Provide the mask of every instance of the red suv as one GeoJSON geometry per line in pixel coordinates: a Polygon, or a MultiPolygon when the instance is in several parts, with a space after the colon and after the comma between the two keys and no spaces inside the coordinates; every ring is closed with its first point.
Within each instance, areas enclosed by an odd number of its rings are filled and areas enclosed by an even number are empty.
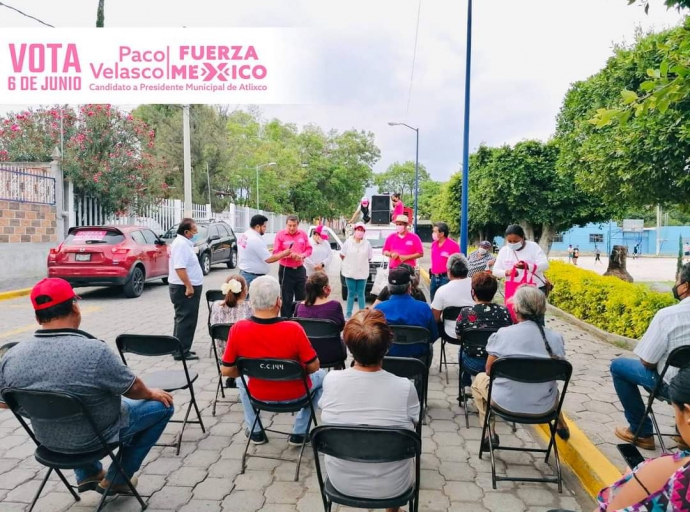
{"type": "Polygon", "coordinates": [[[56,248],[51,249],[48,258],[48,276],[66,279],[73,287],[86,286],[122,286],[126,297],[133,298],[142,295],[145,282],[161,278],[167,284],[169,255],[168,246],[149,228],[138,226],[91,226],[70,228],[67,238],[56,248]]]}

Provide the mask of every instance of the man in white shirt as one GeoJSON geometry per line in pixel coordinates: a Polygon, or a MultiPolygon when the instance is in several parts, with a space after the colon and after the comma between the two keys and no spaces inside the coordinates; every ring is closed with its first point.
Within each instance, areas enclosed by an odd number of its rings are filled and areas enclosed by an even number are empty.
{"type": "MultiPolygon", "coordinates": [[[[676,348],[690,344],[690,262],[682,267],[673,290],[674,297],[681,303],[660,310],[656,313],[643,337],[633,351],[640,359],[618,358],[613,360],[610,367],[613,383],[630,427],[617,427],[614,435],[627,442],[631,442],[640,424],[643,423],[636,445],[644,449],[654,449],[655,445],[651,420],[647,417],[643,417],[645,406],[640,394],[639,385],[651,391],[658,383],[659,373],[663,370],[669,355],[676,348]]],[[[669,367],[660,386],[659,395],[668,399],[668,384],[678,372],[677,368],[669,367]]]]}
{"type": "MultiPolygon", "coordinates": [[[[469,269],[469,263],[466,257],[460,253],[456,253],[451,255],[448,259],[447,264],[447,271],[450,281],[436,290],[436,293],[431,305],[433,316],[438,323],[441,319],[441,316],[444,309],[450,307],[471,307],[475,305],[475,301],[472,297],[472,280],[468,277],[469,269]]],[[[452,338],[456,338],[456,325],[457,317],[443,320],[446,334],[452,338]]]]}
{"type": "Polygon", "coordinates": [[[290,255],[291,250],[289,249],[277,254],[271,254],[263,237],[266,231],[267,227],[268,218],[261,214],[257,214],[252,217],[250,221],[250,228],[241,235],[238,240],[238,252],[240,275],[246,280],[248,290],[251,282],[258,277],[268,274],[270,270],[268,265],[290,255]]]}
{"type": "Polygon", "coordinates": [[[304,265],[308,277],[317,271],[322,271],[326,272],[332,260],[332,250],[328,238],[328,233],[322,224],[315,228],[310,241],[312,248],[312,254],[304,260],[304,265]]]}
{"type": "Polygon", "coordinates": [[[183,354],[176,354],[174,359],[179,360],[183,357],[188,360],[199,359],[191,349],[197,324],[200,299],[202,294],[203,274],[197,255],[193,250],[194,245],[193,240],[197,233],[197,226],[194,220],[190,218],[184,218],[178,227],[177,235],[170,248],[169,271],[168,280],[170,297],[175,309],[175,323],[173,335],[180,340],[183,346],[183,354]]]}

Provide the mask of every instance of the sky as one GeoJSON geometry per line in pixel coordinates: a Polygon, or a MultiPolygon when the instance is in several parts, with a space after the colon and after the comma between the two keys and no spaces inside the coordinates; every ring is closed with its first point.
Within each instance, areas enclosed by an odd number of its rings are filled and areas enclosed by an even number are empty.
{"type": "MultiPolygon", "coordinates": [[[[464,0],[185,0],[106,0],[105,27],[306,27],[318,30],[328,60],[319,73],[325,101],[314,105],[262,105],[265,119],[276,118],[302,126],[313,123],[325,129],[372,131],[382,155],[374,170],[382,173],[391,163],[415,159],[415,132],[402,126],[390,127],[387,122],[403,122],[420,129],[419,160],[435,180],[444,181],[459,168],[462,157],[467,8],[464,0]],[[420,13],[416,51],[415,36],[418,8],[420,13]]],[[[484,0],[474,2],[473,21],[470,118],[470,151],[484,143],[490,145],[512,144],[530,138],[546,140],[552,135],[563,98],[571,83],[588,78],[604,66],[615,44],[632,43],[636,29],[657,31],[680,23],[681,15],[664,7],[662,0],[652,0],[648,16],[639,5],[628,6],[627,0],[484,0]]],[[[57,27],[94,27],[98,0],[8,0],[8,4],[57,27]]],[[[42,28],[41,24],[0,6],[0,27],[42,28]]],[[[5,105],[0,97],[0,115],[28,105],[5,105]]]]}

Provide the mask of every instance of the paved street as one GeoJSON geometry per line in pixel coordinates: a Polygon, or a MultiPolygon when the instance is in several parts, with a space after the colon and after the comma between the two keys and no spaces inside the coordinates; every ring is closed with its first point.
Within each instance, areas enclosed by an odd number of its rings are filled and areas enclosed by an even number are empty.
{"type": "MultiPolygon", "coordinates": [[[[201,375],[195,386],[207,431],[204,435],[197,426],[187,427],[180,457],[174,455],[174,448],[154,448],[141,471],[139,486],[142,494],[151,495],[149,511],[225,511],[308,512],[322,510],[311,452],[306,451],[299,482],[292,482],[295,464],[270,460],[250,459],[247,472],[240,476],[240,460],[245,441],[241,405],[237,404],[237,392],[231,389],[227,403],[218,406],[218,415],[212,418],[210,407],[216,385],[214,364],[208,356],[209,340],[206,330],[207,309],[203,304],[194,348],[203,358],[191,365],[201,375]]],[[[520,484],[500,482],[496,491],[491,489],[489,456],[480,461],[477,456],[481,433],[476,414],[470,415],[471,429],[465,429],[464,416],[456,401],[458,384],[456,367],[451,367],[449,385],[438,375],[438,366],[434,365],[430,381],[429,420],[423,431],[422,485],[420,511],[488,510],[499,511],[542,511],[559,507],[575,510],[591,510],[592,502],[582,494],[572,474],[568,476],[560,496],[554,484],[520,484]]],[[[82,297],[83,329],[103,339],[112,346],[117,335],[126,332],[155,334],[172,332],[173,309],[169,301],[167,287],[161,284],[151,284],[139,299],[126,299],[109,289],[78,290],[82,297]]],[[[26,511],[44,471],[33,458],[34,447],[11,414],[4,410],[0,415],[0,511],[26,511]]],[[[28,296],[0,303],[0,344],[27,335],[36,327],[28,296]]],[[[91,511],[99,497],[95,492],[85,493],[81,502],[75,504],[56,478],[51,480],[35,511],[91,511]]],[[[498,470],[502,474],[533,476],[551,473],[552,469],[529,454],[505,452],[499,455],[498,470]]],[[[534,445],[532,433],[521,428],[513,435],[507,425],[499,423],[502,444],[534,445]]],[[[270,444],[250,448],[261,452],[294,456],[297,450],[288,447],[286,440],[269,434],[270,444]]],[[[132,357],[133,366],[142,373],[176,365],[169,357],[154,364],[132,357]]],[[[229,271],[219,266],[206,278],[205,289],[218,288],[229,271]]],[[[106,510],[137,511],[135,499],[117,498],[106,510]]],[[[178,418],[187,400],[187,393],[180,392],[175,395],[178,418]]],[[[292,416],[282,414],[271,421],[280,425],[292,424],[292,416]]],[[[170,441],[179,427],[170,424],[162,441],[170,441]]],[[[337,279],[338,268],[331,269],[332,280],[337,279]]],[[[452,361],[458,360],[452,349],[449,354],[452,361]]]]}

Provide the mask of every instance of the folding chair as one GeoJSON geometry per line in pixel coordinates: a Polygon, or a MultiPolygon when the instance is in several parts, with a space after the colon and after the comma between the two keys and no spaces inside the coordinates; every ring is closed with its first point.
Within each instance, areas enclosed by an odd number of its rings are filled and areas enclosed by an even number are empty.
{"type": "Polygon", "coordinates": [[[229,334],[231,327],[235,324],[229,323],[231,324],[215,324],[210,327],[211,342],[213,355],[214,355],[218,374],[218,383],[214,399],[212,405],[212,416],[215,416],[219,392],[224,400],[226,398],[224,390],[223,377],[221,371],[221,360],[216,348],[215,341],[217,339],[223,339],[227,341],[229,338],[229,334]]]}
{"type": "Polygon", "coordinates": [[[297,322],[304,328],[305,332],[318,356],[321,368],[331,368],[344,369],[345,362],[347,358],[347,351],[340,335],[340,330],[336,324],[330,320],[294,317],[290,320],[297,322]]]}
{"type": "MultiPolygon", "coordinates": [[[[183,371],[177,370],[164,370],[145,374],[140,377],[148,387],[162,389],[167,392],[189,389],[190,395],[190,401],[183,421],[170,419],[169,423],[182,423],[182,428],[178,436],[177,441],[170,444],[159,444],[155,446],[176,447],[176,455],[179,455],[183,434],[187,424],[199,424],[203,433],[206,433],[194,393],[193,382],[197,380],[199,374],[188,369],[186,359],[182,358],[183,371]],[[194,407],[198,420],[188,420],[192,406],[194,407]]],[[[131,353],[148,357],[171,355],[175,353],[182,353],[182,343],[174,336],[123,334],[116,337],[116,344],[123,363],[127,365],[124,353],[131,353]]]]}
{"type": "Polygon", "coordinates": [[[12,348],[18,344],[20,342],[10,342],[6,344],[5,344],[0,347],[0,359],[2,359],[7,352],[12,348]]]}
{"type": "MultiPolygon", "coordinates": [[[[572,365],[565,360],[533,358],[502,358],[495,361],[491,367],[490,382],[487,403],[487,412],[483,426],[481,439],[485,439],[491,416],[498,416],[509,422],[525,424],[548,424],[550,429],[550,440],[547,448],[494,447],[491,436],[488,436],[492,470],[492,485],[495,490],[497,481],[511,481],[557,483],[559,493],[562,492],[562,479],[560,462],[557,445],[555,441],[556,428],[564,399],[572,373],[572,365]],[[544,383],[556,381],[564,381],[563,388],[553,408],[543,414],[523,414],[505,411],[493,404],[491,396],[494,382],[496,378],[501,378],[516,382],[531,384],[544,383]],[[557,475],[554,477],[532,478],[496,476],[494,451],[498,450],[519,451],[545,453],[545,460],[547,464],[553,446],[557,475]]],[[[479,458],[482,459],[483,450],[480,442],[479,458]]]]}
{"type": "Polygon", "coordinates": [[[309,378],[301,364],[295,360],[265,358],[261,359],[247,358],[238,358],[237,367],[248,397],[256,416],[254,423],[250,428],[244,452],[242,458],[241,473],[244,474],[246,467],[246,458],[254,457],[293,462],[297,463],[294,481],[298,481],[301,462],[303,454],[309,435],[309,428],[312,422],[317,425],[315,410],[312,399],[313,392],[309,389],[307,379],[309,378]],[[260,410],[278,413],[295,413],[308,406],[310,410],[310,417],[298,459],[289,459],[273,456],[247,453],[251,439],[251,435],[257,423],[263,432],[271,432],[289,436],[293,434],[291,433],[265,428],[260,419],[260,410]],[[268,381],[280,382],[301,380],[305,390],[305,394],[302,398],[288,402],[268,402],[257,399],[251,395],[246,378],[268,381]]]}
{"type": "MultiPolygon", "coordinates": [[[[686,345],[675,348],[669,355],[663,369],[658,378],[653,390],[646,390],[650,393],[643,418],[650,416],[653,424],[654,430],[658,438],[663,453],[668,453],[663,440],[664,436],[668,437],[677,436],[679,433],[661,433],[652,407],[655,399],[671,404],[669,399],[659,395],[659,391],[666,373],[669,367],[680,368],[690,365],[690,345],[686,345]]],[[[633,437],[632,444],[635,445],[645,421],[641,421],[633,437]]]]}
{"type": "Polygon", "coordinates": [[[487,357],[486,348],[490,336],[498,330],[496,329],[472,329],[464,332],[460,341],[460,354],[459,358],[460,370],[459,393],[459,401],[464,410],[466,424],[466,428],[470,428],[469,421],[469,414],[467,406],[468,397],[462,384],[464,373],[467,371],[463,364],[463,356],[465,349],[473,349],[487,357]]]}
{"type": "Polygon", "coordinates": [[[419,512],[421,441],[419,434],[411,430],[368,426],[348,426],[322,425],[312,430],[312,443],[317,474],[325,512],[330,512],[334,503],[354,508],[374,509],[393,508],[409,505],[409,512],[419,512]],[[319,453],[350,462],[367,463],[380,463],[397,462],[415,458],[415,483],[399,496],[386,499],[374,499],[345,495],[336,490],[329,479],[324,480],[320,462],[319,453]]]}
{"type": "MultiPolygon", "coordinates": [[[[61,470],[72,470],[100,460],[105,456],[109,456],[114,466],[140,504],[142,511],[148,507],[121,466],[121,443],[108,443],[96,425],[90,412],[78,397],[70,394],[50,391],[28,390],[12,388],[4,388],[1,393],[4,400],[22,426],[37,446],[34,456],[37,461],[48,469],[30,505],[29,512],[33,510],[52,472],[55,471],[76,501],[81,501],[80,497],[69,483],[61,470]],[[37,420],[52,422],[84,420],[102,446],[99,449],[85,453],[63,453],[49,449],[41,444],[22,415],[24,413],[33,423],[37,420]]],[[[102,510],[113,482],[111,482],[100,500],[96,512],[102,510]]]]}
{"type": "Polygon", "coordinates": [[[441,316],[441,320],[439,324],[439,328],[441,336],[441,351],[439,369],[439,373],[441,373],[445,364],[446,368],[446,383],[449,384],[448,365],[461,364],[459,363],[448,363],[445,351],[445,344],[460,345],[460,341],[454,336],[449,336],[445,329],[445,320],[451,320],[456,321],[462,308],[463,307],[449,307],[443,309],[441,316]]]}
{"type": "MultiPolygon", "coordinates": [[[[210,336],[211,332],[211,316],[212,306],[214,302],[225,299],[225,294],[223,294],[221,290],[207,290],[205,294],[208,310],[208,314],[207,325],[210,336]]],[[[213,341],[212,345],[209,349],[209,357],[211,357],[213,350],[213,341]]]]}
{"type": "MultiPolygon", "coordinates": [[[[388,325],[394,334],[393,345],[406,346],[426,346],[427,350],[425,354],[413,357],[421,361],[429,368],[433,357],[433,348],[430,338],[430,334],[428,330],[422,327],[417,326],[395,325],[388,325]]],[[[428,379],[427,386],[424,391],[424,405],[426,406],[428,398],[428,379]]]]}
{"type": "Polygon", "coordinates": [[[422,430],[422,424],[424,423],[426,410],[425,405],[425,394],[427,389],[428,373],[428,368],[420,360],[412,358],[385,356],[383,362],[383,370],[387,371],[399,377],[410,379],[414,383],[420,405],[420,413],[416,428],[417,433],[421,436],[422,430]]]}

